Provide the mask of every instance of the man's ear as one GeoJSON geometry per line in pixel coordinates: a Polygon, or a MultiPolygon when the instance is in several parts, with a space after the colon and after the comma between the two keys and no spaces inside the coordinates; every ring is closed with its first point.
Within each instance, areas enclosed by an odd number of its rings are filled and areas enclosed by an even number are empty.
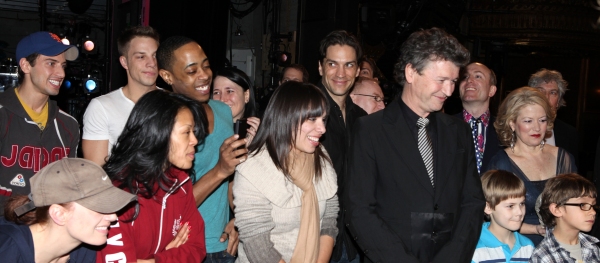
{"type": "Polygon", "coordinates": [[[494,211],[493,207],[492,209],[489,202],[486,202],[486,205],[484,209],[484,213],[488,215],[489,215],[494,211]]]}
{"type": "Polygon", "coordinates": [[[164,81],[169,85],[172,85],[173,81],[172,80],[172,76],[170,72],[166,70],[162,69],[160,69],[159,72],[159,74],[164,81]]]}
{"type": "Polygon", "coordinates": [[[496,85],[492,85],[491,87],[490,85],[490,89],[488,95],[489,97],[493,97],[495,94],[497,90],[497,89],[496,85]]]}
{"type": "Polygon", "coordinates": [[[23,72],[23,73],[28,74],[31,72],[31,67],[32,67],[30,63],[28,62],[26,58],[21,58],[19,62],[19,66],[23,72]]]}
{"type": "Polygon", "coordinates": [[[119,59],[119,61],[121,65],[124,69],[128,70],[127,60],[125,56],[120,56],[119,59]]]}
{"type": "Polygon", "coordinates": [[[319,60],[318,64],[318,68],[320,76],[323,76],[323,72],[322,65],[321,61],[319,60]]]}
{"type": "Polygon", "coordinates": [[[69,210],[66,208],[62,206],[57,204],[54,204],[50,206],[49,211],[48,209],[50,219],[56,224],[61,226],[65,225],[67,221],[71,214],[69,210]]]}
{"type": "Polygon", "coordinates": [[[556,217],[558,218],[562,217],[563,213],[563,211],[558,207],[556,203],[553,203],[549,205],[549,209],[552,214],[556,217]]]}
{"type": "Polygon", "coordinates": [[[412,83],[414,80],[415,74],[419,74],[418,73],[413,67],[412,64],[408,63],[405,67],[405,71],[404,71],[406,82],[407,83],[412,83]]]}

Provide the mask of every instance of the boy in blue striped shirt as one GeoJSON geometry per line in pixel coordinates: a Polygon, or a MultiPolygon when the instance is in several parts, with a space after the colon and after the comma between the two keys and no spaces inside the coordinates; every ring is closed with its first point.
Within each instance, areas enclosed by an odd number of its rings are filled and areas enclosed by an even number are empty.
{"type": "Polygon", "coordinates": [[[525,212],[525,198],[526,190],[523,182],[516,176],[510,172],[499,170],[492,170],[484,173],[481,179],[484,194],[486,201],[486,206],[484,210],[485,216],[490,222],[485,222],[482,227],[482,231],[471,262],[473,263],[522,262],[528,262],[534,248],[533,242],[517,232],[521,227],[525,212]]]}

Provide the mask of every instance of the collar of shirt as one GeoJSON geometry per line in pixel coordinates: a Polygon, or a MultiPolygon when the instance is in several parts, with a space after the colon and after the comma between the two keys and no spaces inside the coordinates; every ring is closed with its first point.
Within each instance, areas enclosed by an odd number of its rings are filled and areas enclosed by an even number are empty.
{"type": "MultiPolygon", "coordinates": [[[[489,109],[488,109],[479,117],[481,120],[485,127],[487,127],[489,123],[490,115],[489,109]]],[[[463,117],[464,121],[471,124],[471,119],[475,117],[464,109],[463,110],[463,117]]]]}
{"type": "MultiPolygon", "coordinates": [[[[543,242],[537,247],[541,247],[544,251],[541,256],[543,262],[557,262],[557,256],[561,258],[562,262],[570,262],[571,258],[568,251],[560,245],[553,234],[554,227],[550,229],[547,229],[546,234],[545,240],[549,239],[550,242],[543,242]]],[[[594,245],[600,241],[596,238],[585,234],[580,232],[578,236],[581,245],[583,261],[586,262],[598,262],[599,256],[600,258],[598,246],[594,245]]]]}

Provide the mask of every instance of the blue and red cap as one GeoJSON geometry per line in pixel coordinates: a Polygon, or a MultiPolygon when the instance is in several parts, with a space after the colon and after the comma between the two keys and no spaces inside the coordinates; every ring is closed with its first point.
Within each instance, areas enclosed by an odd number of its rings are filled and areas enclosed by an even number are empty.
{"type": "Polygon", "coordinates": [[[60,37],[52,33],[44,31],[40,31],[31,34],[21,40],[18,44],[16,50],[16,57],[17,61],[34,53],[38,53],[47,56],[55,56],[64,52],[66,60],[73,61],[78,58],[79,53],[78,49],[73,45],[66,45],[62,43],[60,37]]]}

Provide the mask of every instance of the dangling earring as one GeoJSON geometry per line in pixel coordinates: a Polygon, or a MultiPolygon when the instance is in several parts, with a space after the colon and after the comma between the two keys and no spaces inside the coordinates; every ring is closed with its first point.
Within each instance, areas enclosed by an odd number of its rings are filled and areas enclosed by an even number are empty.
{"type": "Polygon", "coordinates": [[[514,147],[516,139],[515,131],[513,130],[511,135],[511,139],[510,146],[512,152],[514,153],[514,147]]]}
{"type": "Polygon", "coordinates": [[[544,147],[545,143],[545,139],[544,138],[541,142],[540,147],[540,151],[542,151],[544,147]]]}

